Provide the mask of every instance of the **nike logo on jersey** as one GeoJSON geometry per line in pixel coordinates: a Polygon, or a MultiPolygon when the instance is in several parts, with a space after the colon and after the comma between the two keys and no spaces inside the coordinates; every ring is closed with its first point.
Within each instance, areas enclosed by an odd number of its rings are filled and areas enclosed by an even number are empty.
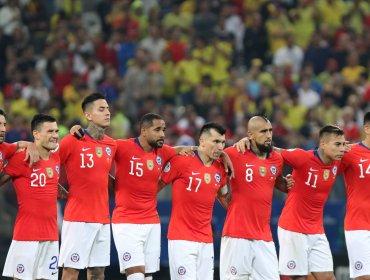
{"type": "Polygon", "coordinates": [[[363,162],[369,161],[368,160],[370,159],[360,159],[361,164],[363,162]]]}
{"type": "Polygon", "coordinates": [[[317,172],[318,170],[311,168],[310,167],[310,171],[313,172],[317,172]]]}
{"type": "Polygon", "coordinates": [[[50,273],[53,275],[54,275],[58,273],[58,271],[54,272],[50,273]]]}
{"type": "Polygon", "coordinates": [[[82,151],[86,151],[92,149],[90,148],[82,148],[82,151]]]}
{"type": "Polygon", "coordinates": [[[201,173],[196,172],[192,172],[192,175],[199,175],[201,173]]]}
{"type": "Polygon", "coordinates": [[[37,172],[37,171],[41,170],[41,168],[35,169],[34,167],[33,172],[37,172]]]}
{"type": "Polygon", "coordinates": [[[132,156],[132,160],[139,160],[141,158],[137,157],[132,156]]]}
{"type": "Polygon", "coordinates": [[[247,164],[244,166],[249,167],[253,166],[255,165],[247,164]]]}

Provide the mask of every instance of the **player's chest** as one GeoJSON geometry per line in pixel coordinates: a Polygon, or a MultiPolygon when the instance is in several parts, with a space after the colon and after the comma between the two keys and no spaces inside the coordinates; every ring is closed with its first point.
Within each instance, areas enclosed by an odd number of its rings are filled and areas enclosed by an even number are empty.
{"type": "Polygon", "coordinates": [[[153,154],[143,153],[137,152],[125,157],[127,158],[123,161],[121,160],[118,164],[125,169],[125,173],[131,176],[142,177],[142,176],[149,177],[153,176],[157,179],[162,170],[164,162],[163,156],[158,154],[153,154]]]}
{"type": "Polygon", "coordinates": [[[274,162],[270,162],[251,160],[245,160],[236,164],[234,167],[236,175],[236,180],[241,184],[245,183],[258,185],[262,183],[263,184],[270,184],[274,185],[277,175],[281,172],[277,171],[282,167],[274,162]]]}
{"type": "Polygon", "coordinates": [[[220,188],[224,179],[221,171],[216,168],[203,168],[192,168],[186,171],[182,177],[182,185],[181,189],[183,193],[187,194],[200,195],[200,196],[214,198],[220,188]]]}
{"type": "Polygon", "coordinates": [[[324,192],[330,190],[336,178],[338,170],[338,166],[337,165],[325,167],[321,166],[313,165],[306,165],[301,172],[297,174],[303,182],[302,183],[310,190],[316,190],[324,192]]]}
{"type": "Polygon", "coordinates": [[[352,173],[351,175],[352,179],[356,180],[357,179],[362,180],[366,180],[370,179],[370,153],[368,152],[358,152],[352,156],[350,160],[351,160],[351,167],[352,173]]]}
{"type": "Polygon", "coordinates": [[[73,155],[75,164],[77,162],[78,167],[85,170],[97,168],[110,169],[113,159],[114,155],[114,151],[111,146],[103,145],[90,145],[84,144],[86,145],[80,145],[76,150],[75,154],[73,155]]]}
{"type": "Polygon", "coordinates": [[[28,171],[26,176],[27,184],[30,188],[34,188],[39,190],[51,188],[54,189],[56,188],[58,183],[60,172],[60,167],[59,163],[49,163],[51,164],[43,165],[37,165],[31,168],[28,171]]]}

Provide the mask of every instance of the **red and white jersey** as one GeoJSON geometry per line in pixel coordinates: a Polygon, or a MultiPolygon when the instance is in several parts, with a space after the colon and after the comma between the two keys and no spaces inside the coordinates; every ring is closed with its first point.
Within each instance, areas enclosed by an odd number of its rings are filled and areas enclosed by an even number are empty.
{"type": "Polygon", "coordinates": [[[112,223],[123,223],[144,224],[159,223],[159,219],[157,211],[157,203],[158,181],[163,167],[169,159],[176,154],[175,149],[169,146],[165,145],[161,148],[153,149],[153,151],[148,153],[144,151],[137,138],[133,138],[125,140],[117,140],[117,153],[115,159],[116,172],[115,193],[115,207],[112,218],[112,223]]]}
{"type": "Polygon", "coordinates": [[[4,165],[4,161],[5,161],[11,157],[17,150],[17,145],[15,144],[11,144],[4,142],[0,144],[0,171],[1,171],[4,165]]]}
{"type": "Polygon", "coordinates": [[[167,164],[161,177],[162,181],[167,184],[173,181],[172,190],[172,209],[168,232],[168,239],[173,240],[184,240],[209,243],[213,242],[211,222],[213,209],[218,190],[226,184],[227,176],[223,164],[218,161],[214,161],[210,167],[205,166],[198,156],[191,157],[183,156],[176,156],[167,164]]]}
{"type": "Polygon", "coordinates": [[[116,150],[116,144],[114,140],[107,136],[100,140],[96,140],[91,137],[85,132],[85,139],[79,140],[69,134],[61,140],[59,149],[60,153],[61,164],[65,166],[69,188],[69,193],[64,215],[64,220],[68,221],[97,223],[106,224],[110,224],[108,186],[109,174],[112,165],[116,150]]]}
{"type": "Polygon", "coordinates": [[[4,170],[12,178],[17,197],[19,209],[17,215],[14,229],[13,240],[22,241],[58,241],[57,212],[57,195],[60,166],[60,162],[58,153],[51,153],[49,160],[44,160],[40,159],[31,169],[28,163],[24,161],[25,151],[23,151],[10,158],[8,163],[4,170]]]}
{"type": "Polygon", "coordinates": [[[282,149],[282,153],[285,163],[293,168],[292,176],[295,181],[294,185],[289,191],[278,225],[285,230],[307,234],[320,234],[324,233],[323,222],[323,209],[335,180],[338,172],[340,161],[333,161],[330,165],[325,165],[320,159],[316,150],[305,151],[300,149],[294,149],[286,150],[282,149]]]}
{"type": "Polygon", "coordinates": [[[370,230],[370,213],[369,209],[370,201],[370,149],[362,143],[354,144],[348,153],[345,153],[341,163],[341,169],[343,172],[346,187],[347,197],[346,215],[345,217],[344,226],[345,230],[370,230]]]}
{"type": "Polygon", "coordinates": [[[282,172],[283,162],[281,155],[275,152],[270,153],[269,157],[265,159],[258,158],[252,151],[248,150],[243,154],[238,152],[235,147],[231,147],[224,150],[229,156],[233,164],[235,173],[235,178],[230,179],[231,195],[231,202],[228,209],[222,235],[237,238],[253,239],[257,240],[272,241],[270,225],[273,192],[276,179],[282,172]]]}

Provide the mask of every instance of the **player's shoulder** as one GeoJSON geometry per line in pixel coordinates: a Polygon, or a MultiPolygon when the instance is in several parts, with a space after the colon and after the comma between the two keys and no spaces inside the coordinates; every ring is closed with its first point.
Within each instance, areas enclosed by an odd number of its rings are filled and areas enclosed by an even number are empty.
{"type": "Polygon", "coordinates": [[[272,151],[270,154],[269,158],[267,159],[270,161],[276,162],[280,162],[283,163],[283,159],[284,160],[282,155],[279,153],[275,151],[272,151]]]}
{"type": "Polygon", "coordinates": [[[104,144],[112,146],[117,146],[117,144],[116,140],[112,138],[107,135],[104,135],[104,137],[102,141],[103,143],[104,144]]]}
{"type": "Polygon", "coordinates": [[[136,144],[134,140],[134,138],[130,138],[126,139],[118,139],[114,140],[117,146],[117,147],[130,146],[134,145],[136,144]]]}
{"type": "Polygon", "coordinates": [[[26,151],[24,150],[22,151],[21,151],[14,153],[14,155],[9,158],[9,162],[16,163],[16,164],[21,163],[25,162],[24,161],[24,159],[26,155],[26,151]]]}

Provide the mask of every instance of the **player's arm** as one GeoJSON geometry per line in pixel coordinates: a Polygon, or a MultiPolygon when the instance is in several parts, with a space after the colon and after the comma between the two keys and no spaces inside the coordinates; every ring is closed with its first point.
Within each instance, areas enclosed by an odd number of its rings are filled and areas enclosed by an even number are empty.
{"type": "Polygon", "coordinates": [[[65,187],[59,183],[58,184],[58,189],[57,198],[60,199],[66,200],[68,197],[69,192],[66,187],[65,187]]]}
{"type": "Polygon", "coordinates": [[[177,156],[178,155],[189,156],[194,156],[194,150],[198,149],[197,148],[197,146],[176,146],[174,148],[177,156]]]}
{"type": "Polygon", "coordinates": [[[231,192],[229,190],[227,185],[225,185],[218,191],[217,195],[217,199],[221,205],[225,210],[227,210],[231,200],[231,192]]]}
{"type": "Polygon", "coordinates": [[[159,178],[158,184],[158,188],[157,193],[159,193],[167,184],[160,179],[159,178]]]}
{"type": "Polygon", "coordinates": [[[0,187],[5,186],[3,185],[11,179],[11,178],[3,169],[0,173],[0,187]]]}
{"type": "Polygon", "coordinates": [[[108,187],[109,189],[113,191],[114,191],[115,179],[115,177],[110,173],[109,172],[108,187]]]}
{"type": "Polygon", "coordinates": [[[279,175],[276,180],[275,184],[275,188],[281,191],[281,192],[288,193],[292,186],[294,185],[295,181],[292,177],[291,174],[288,174],[288,175],[284,177],[283,175],[279,175]]]}
{"type": "Polygon", "coordinates": [[[26,149],[26,154],[24,160],[25,161],[29,160],[29,164],[30,168],[32,166],[39,161],[40,157],[39,151],[37,149],[35,144],[31,142],[23,141],[18,141],[17,143],[16,141],[17,148],[18,150],[22,150],[26,149]]]}
{"type": "Polygon", "coordinates": [[[84,137],[84,132],[83,128],[79,125],[76,125],[72,126],[70,130],[70,134],[74,136],[75,138],[79,139],[83,139],[84,137]]]}

